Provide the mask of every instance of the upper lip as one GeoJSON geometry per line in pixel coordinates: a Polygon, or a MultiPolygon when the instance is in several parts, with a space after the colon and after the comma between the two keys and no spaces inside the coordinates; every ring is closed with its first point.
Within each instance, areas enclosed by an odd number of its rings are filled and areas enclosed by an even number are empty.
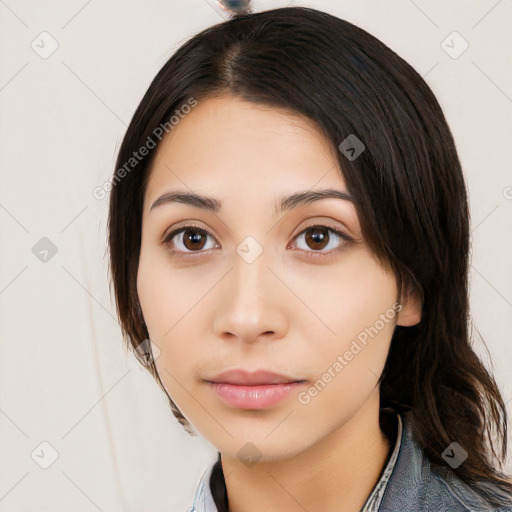
{"type": "Polygon", "coordinates": [[[207,380],[208,382],[222,383],[226,383],[238,385],[254,385],[275,384],[295,382],[303,381],[303,379],[291,377],[271,371],[263,370],[250,371],[239,369],[235,369],[222,372],[207,380]]]}

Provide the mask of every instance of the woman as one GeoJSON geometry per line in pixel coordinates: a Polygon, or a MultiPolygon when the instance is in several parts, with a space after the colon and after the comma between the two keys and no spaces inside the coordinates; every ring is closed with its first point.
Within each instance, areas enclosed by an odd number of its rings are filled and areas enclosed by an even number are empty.
{"type": "Polygon", "coordinates": [[[189,433],[197,431],[219,450],[218,461],[202,475],[191,512],[278,510],[403,511],[512,510],[512,482],[499,468],[506,455],[507,413],[496,382],[471,348],[468,327],[469,212],[466,189],[454,141],[436,97],[413,68],[372,35],[349,23],[315,9],[292,7],[239,16],[201,32],[180,47],[157,74],[132,118],[119,152],[110,200],[109,223],[110,263],[118,313],[126,342],[136,351],[150,356],[143,361],[169,398],[172,412],[189,433]]]}

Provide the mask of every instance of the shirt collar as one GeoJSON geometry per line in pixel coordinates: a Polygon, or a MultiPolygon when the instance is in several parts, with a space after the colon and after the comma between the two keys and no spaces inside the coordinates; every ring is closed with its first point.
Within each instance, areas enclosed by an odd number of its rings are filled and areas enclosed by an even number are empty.
{"type": "Polygon", "coordinates": [[[398,423],[397,430],[397,434],[393,451],[385,467],[379,480],[373,489],[360,512],[378,512],[387,486],[396,464],[402,443],[403,431],[403,422],[400,414],[396,414],[396,419],[398,423]]]}

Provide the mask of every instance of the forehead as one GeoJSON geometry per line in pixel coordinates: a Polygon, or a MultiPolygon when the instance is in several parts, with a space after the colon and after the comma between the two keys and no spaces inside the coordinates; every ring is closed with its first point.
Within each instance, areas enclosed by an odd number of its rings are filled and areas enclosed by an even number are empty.
{"type": "Polygon", "coordinates": [[[313,188],[321,179],[323,188],[330,187],[344,189],[345,185],[332,147],[314,122],[300,115],[265,105],[257,104],[229,96],[203,99],[171,129],[158,147],[148,180],[145,196],[145,202],[151,201],[157,194],[174,185],[204,191],[215,191],[222,195],[237,194],[246,195],[256,191],[274,196],[278,192],[292,191],[296,189],[313,188]]]}

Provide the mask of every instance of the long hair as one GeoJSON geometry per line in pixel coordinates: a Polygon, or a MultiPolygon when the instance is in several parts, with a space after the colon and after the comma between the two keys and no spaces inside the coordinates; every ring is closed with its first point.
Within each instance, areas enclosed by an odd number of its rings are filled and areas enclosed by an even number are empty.
{"type": "MultiPolygon", "coordinates": [[[[474,485],[483,480],[506,492],[512,492],[512,481],[500,471],[507,454],[507,411],[496,382],[471,347],[468,287],[468,272],[470,261],[470,223],[467,192],[454,140],[437,99],[420,75],[405,61],[374,36],[348,22],[318,10],[304,7],[290,7],[242,15],[203,30],[183,44],[156,75],[132,118],[119,151],[110,198],[108,228],[110,260],[117,309],[124,340],[135,349],[148,335],[137,296],[136,281],[141,239],[142,200],[155,148],[130,169],[126,166],[135,151],[155,138],[159,126],[169,126],[169,119],[187,103],[225,94],[303,115],[314,121],[336,152],[346,185],[355,202],[364,238],[379,260],[395,273],[399,294],[412,288],[422,300],[422,321],[414,327],[396,326],[386,364],[381,377],[381,406],[392,405],[398,410],[411,410],[415,435],[431,463],[445,465],[441,454],[454,440],[470,454],[466,461],[453,471],[465,482],[474,485]],[[350,158],[337,147],[350,136],[356,136],[366,148],[357,158],[350,158]]],[[[169,396],[172,412],[191,434],[190,426],[169,396]]],[[[164,390],[153,363],[148,368],[164,390]]]]}

